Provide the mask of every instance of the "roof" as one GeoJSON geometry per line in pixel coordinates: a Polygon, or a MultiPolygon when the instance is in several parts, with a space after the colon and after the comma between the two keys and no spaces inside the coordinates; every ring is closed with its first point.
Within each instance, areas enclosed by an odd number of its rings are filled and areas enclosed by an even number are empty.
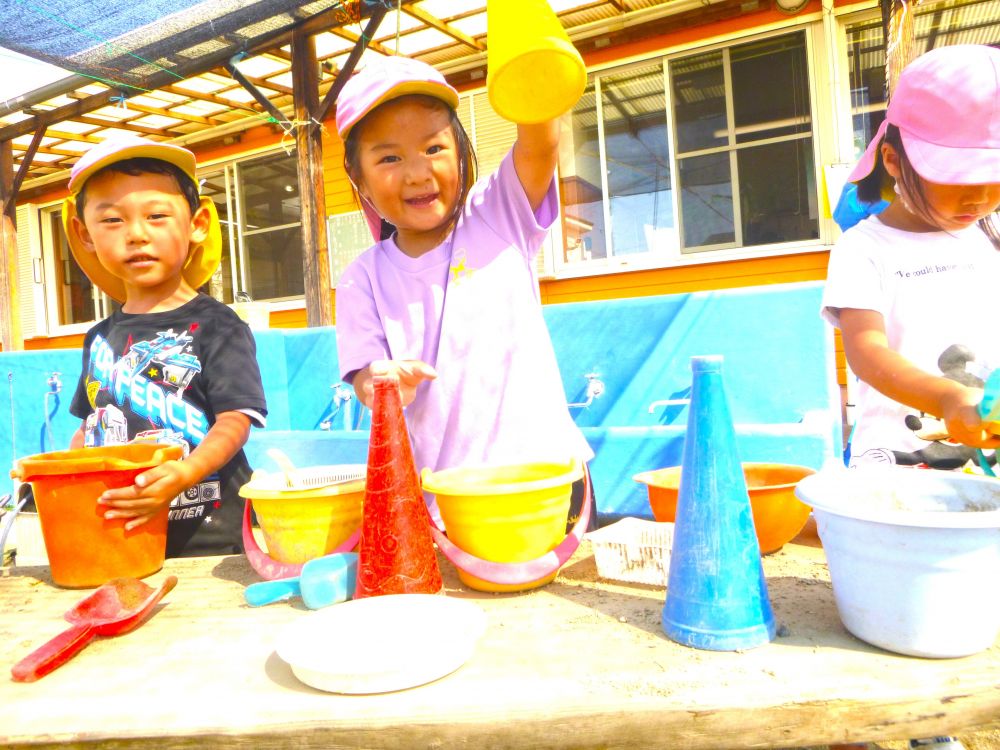
{"type": "MultiPolygon", "coordinates": [[[[418,58],[441,69],[456,86],[484,78],[486,58],[486,0],[116,0],[0,0],[0,17],[18,19],[0,29],[0,46],[57,65],[73,75],[0,103],[0,141],[12,141],[15,173],[27,155],[31,157],[21,187],[35,187],[59,180],[83,152],[119,128],[157,140],[190,140],[195,136],[229,133],[266,123],[279,128],[292,112],[292,54],[289,46],[293,32],[312,34],[321,66],[319,84],[321,97],[329,89],[374,15],[385,13],[358,65],[363,67],[366,55],[396,53],[418,58]],[[233,76],[242,76],[267,99],[262,103],[233,76]]],[[[606,46],[610,38],[626,40],[769,8],[767,0],[548,0],[576,45],[582,49],[606,46]]]]}

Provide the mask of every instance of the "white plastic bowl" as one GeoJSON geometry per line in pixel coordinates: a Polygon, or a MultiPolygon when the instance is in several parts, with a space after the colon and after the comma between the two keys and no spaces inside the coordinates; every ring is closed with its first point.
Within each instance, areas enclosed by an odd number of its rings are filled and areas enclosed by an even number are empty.
{"type": "Polygon", "coordinates": [[[1000,598],[995,593],[1000,574],[1000,480],[960,473],[896,467],[866,467],[853,469],[829,468],[801,480],[796,489],[799,499],[812,507],[828,564],[839,614],[847,629],[862,640],[891,651],[915,656],[940,658],[965,656],[991,647],[1000,631],[1000,598]]]}
{"type": "Polygon", "coordinates": [[[324,691],[348,694],[371,694],[400,690],[431,682],[455,671],[469,659],[486,627],[486,613],[473,602],[441,595],[401,594],[379,596],[350,601],[305,615],[284,629],[279,636],[277,652],[302,682],[324,691]]]}

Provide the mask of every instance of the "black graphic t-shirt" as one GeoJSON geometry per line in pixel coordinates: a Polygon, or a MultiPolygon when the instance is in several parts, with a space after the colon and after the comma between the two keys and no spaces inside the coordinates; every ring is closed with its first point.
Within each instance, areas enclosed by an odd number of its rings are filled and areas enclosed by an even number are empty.
{"type": "MultiPolygon", "coordinates": [[[[266,406],[252,331],[229,307],[202,293],[174,311],[132,315],[118,311],[89,330],[83,344],[83,370],[69,412],[85,421],[85,445],[122,444],[130,441],[175,442],[194,451],[222,411],[243,411],[256,426],[264,427],[266,406]]],[[[171,501],[166,556],[171,557],[242,553],[241,526],[243,502],[237,491],[250,477],[250,468],[242,449],[223,467],[171,501]]]]}

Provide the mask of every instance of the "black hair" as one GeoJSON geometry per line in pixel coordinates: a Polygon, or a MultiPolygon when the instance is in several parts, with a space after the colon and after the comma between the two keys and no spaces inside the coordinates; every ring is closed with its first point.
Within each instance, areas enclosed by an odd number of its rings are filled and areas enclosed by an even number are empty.
{"type": "MultiPolygon", "coordinates": [[[[883,141],[893,147],[897,155],[900,168],[899,184],[906,197],[911,211],[927,223],[936,226],[937,223],[923,187],[922,179],[913,167],[906,153],[898,127],[888,123],[883,141]]],[[[859,200],[866,203],[876,203],[882,200],[884,189],[892,186],[893,178],[886,170],[881,155],[881,149],[877,149],[873,171],[857,183],[857,195],[859,200]]],[[[978,226],[988,237],[996,249],[1000,251],[1000,228],[997,224],[997,215],[994,213],[977,221],[978,226]]]]}
{"type": "Polygon", "coordinates": [[[113,173],[137,176],[144,174],[158,174],[172,177],[177,184],[179,191],[186,200],[193,216],[198,209],[200,204],[198,187],[194,180],[181,169],[172,163],[159,159],[147,157],[138,157],[114,162],[101,168],[87,179],[78,194],[76,201],[76,210],[78,218],[83,221],[84,209],[87,197],[87,186],[94,177],[106,173],[113,173]]]}
{"type": "MultiPolygon", "coordinates": [[[[419,101],[427,107],[445,107],[449,114],[449,123],[451,127],[459,156],[459,179],[460,193],[452,212],[448,219],[449,225],[455,221],[463,209],[471,186],[476,178],[478,163],[472,143],[460,120],[457,111],[442,100],[425,94],[411,94],[406,96],[419,101]]],[[[372,110],[354,125],[345,139],[344,167],[355,188],[355,196],[360,206],[362,200],[357,191],[357,186],[361,180],[361,171],[359,147],[360,134],[366,121],[376,110],[372,110]]],[[[396,229],[391,223],[382,218],[380,240],[389,238],[396,229]]]]}

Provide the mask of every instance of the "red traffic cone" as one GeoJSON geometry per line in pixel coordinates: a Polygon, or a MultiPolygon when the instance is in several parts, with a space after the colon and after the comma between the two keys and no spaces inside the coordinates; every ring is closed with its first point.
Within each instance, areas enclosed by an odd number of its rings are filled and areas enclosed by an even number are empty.
{"type": "Polygon", "coordinates": [[[389,377],[375,377],[366,485],[360,543],[355,599],[376,595],[411,593],[437,593],[442,587],[442,580],[430,532],[430,520],[414,462],[396,379],[389,377]]]}

